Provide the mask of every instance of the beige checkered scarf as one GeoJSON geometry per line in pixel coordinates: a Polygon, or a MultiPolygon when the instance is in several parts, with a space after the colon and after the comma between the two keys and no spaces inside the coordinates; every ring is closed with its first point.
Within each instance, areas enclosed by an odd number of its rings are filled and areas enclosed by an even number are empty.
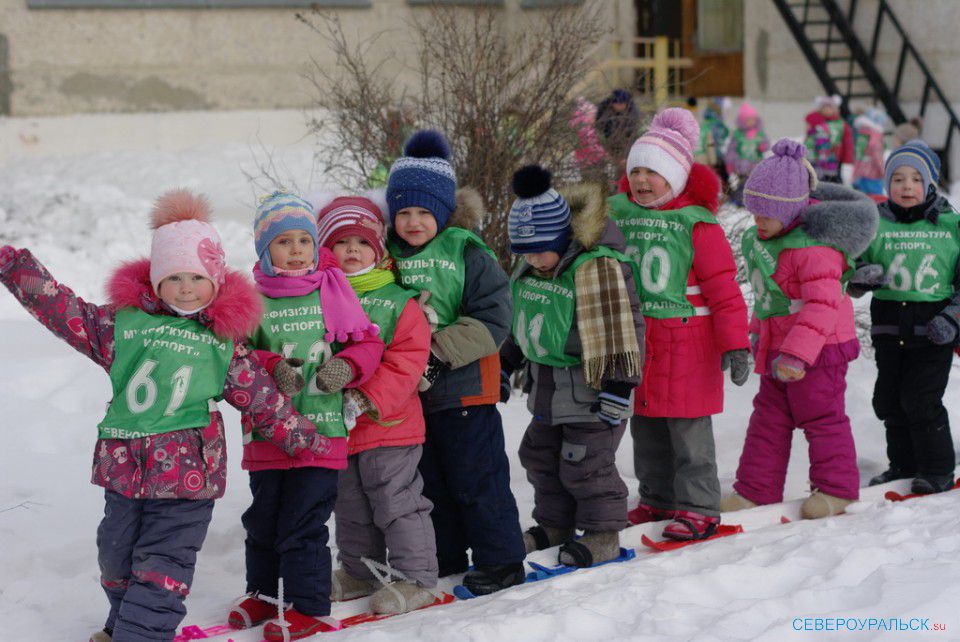
{"type": "Polygon", "coordinates": [[[614,374],[623,377],[639,377],[642,370],[642,352],[638,342],[628,293],[619,262],[610,258],[601,257],[581,264],[575,276],[577,321],[582,347],[582,359],[586,384],[596,389],[600,389],[602,381],[614,374]]]}

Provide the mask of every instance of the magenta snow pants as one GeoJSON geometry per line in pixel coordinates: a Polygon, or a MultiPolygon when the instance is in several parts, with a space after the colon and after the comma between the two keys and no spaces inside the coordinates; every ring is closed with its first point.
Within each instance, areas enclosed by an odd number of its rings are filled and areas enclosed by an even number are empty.
{"type": "Polygon", "coordinates": [[[733,490],[757,504],[781,503],[790,452],[793,428],[798,427],[804,430],[809,446],[810,471],[809,476],[812,487],[832,496],[855,500],[859,498],[859,475],[854,442],[844,403],[845,380],[848,364],[844,362],[836,365],[823,365],[808,369],[804,378],[798,382],[784,383],[769,375],[762,375],[759,391],[754,399],[754,411],[751,416],[733,490]]]}

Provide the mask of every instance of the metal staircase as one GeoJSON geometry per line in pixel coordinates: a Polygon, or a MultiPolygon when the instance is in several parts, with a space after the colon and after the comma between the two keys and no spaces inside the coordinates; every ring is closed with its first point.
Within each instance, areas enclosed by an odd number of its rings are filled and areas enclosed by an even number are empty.
{"type": "MultiPolygon", "coordinates": [[[[844,7],[836,0],[773,0],[807,60],[827,93],[840,95],[843,99],[841,110],[844,116],[849,115],[850,100],[875,101],[881,103],[895,124],[908,120],[902,104],[916,100],[904,98],[904,74],[908,64],[920,74],[923,84],[919,99],[919,115],[924,118],[924,138],[941,156],[943,181],[950,179],[950,160],[960,145],[960,120],[927,66],[919,52],[885,0],[878,0],[869,47],[865,47],[853,26],[858,23],[858,0],[847,0],[844,7]],[[877,63],[878,49],[881,38],[899,43],[899,52],[895,72],[884,74],[877,63]]],[[[859,16],[859,25],[864,22],[863,16],[859,16]]]]}

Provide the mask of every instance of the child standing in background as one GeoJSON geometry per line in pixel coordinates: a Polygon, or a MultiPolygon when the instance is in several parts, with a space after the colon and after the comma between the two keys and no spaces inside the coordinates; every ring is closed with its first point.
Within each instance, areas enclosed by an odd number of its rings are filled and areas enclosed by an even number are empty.
{"type": "Polygon", "coordinates": [[[817,172],[819,180],[836,183],[842,183],[842,165],[848,165],[854,162],[853,133],[851,127],[842,117],[840,111],[842,99],[839,95],[821,96],[815,100],[815,109],[806,116],[807,133],[806,145],[811,162],[817,172]]]}
{"type": "Polygon", "coordinates": [[[883,140],[884,126],[887,119],[886,114],[877,107],[871,107],[857,117],[854,123],[856,130],[855,158],[852,187],[870,196],[882,198],[884,192],[883,183],[885,146],[883,140]]]}
{"type": "Polygon", "coordinates": [[[853,260],[870,244],[877,227],[876,207],[870,199],[842,186],[826,183],[818,187],[815,172],[806,159],[803,144],[784,138],[773,146],[773,155],[760,163],[746,183],[745,201],[757,224],[743,234],[743,253],[755,298],[750,328],[756,364],[761,380],[747,432],[732,495],[724,498],[720,509],[728,511],[781,502],[794,427],[802,428],[809,443],[811,495],[801,505],[801,516],[810,519],[838,514],[859,497],[859,479],[854,442],[844,403],[848,362],[859,354],[852,304],[844,289],[853,269],[853,260]]]}
{"type": "Polygon", "coordinates": [[[396,262],[401,284],[415,290],[433,329],[430,358],[420,387],[426,425],[426,438],[420,468],[424,481],[424,494],[434,505],[432,516],[436,539],[440,577],[468,571],[467,549],[471,550],[474,569],[467,573],[462,584],[476,595],[487,594],[523,582],[525,553],[516,502],[510,489],[509,464],[505,453],[502,421],[496,405],[500,397],[500,364],[498,350],[510,332],[511,306],[508,280],[491,249],[472,231],[482,222],[482,204],[475,190],[457,189],[449,145],[441,133],[427,130],[414,134],[405,146],[405,155],[392,165],[386,197],[392,224],[388,247],[396,262]]]}
{"type": "Polygon", "coordinates": [[[892,152],[885,166],[885,181],[889,199],[880,205],[879,231],[864,255],[853,285],[861,289],[864,283],[874,290],[871,305],[871,332],[878,372],[873,399],[875,414],[885,424],[889,469],[870,479],[871,486],[902,478],[913,478],[911,492],[923,494],[949,490],[954,482],[955,454],[948,413],[942,401],[952,366],[960,318],[960,217],[937,190],[941,160],[922,140],[914,140],[892,152]]]}
{"type": "Polygon", "coordinates": [[[322,456],[293,460],[277,449],[258,430],[248,430],[242,466],[249,471],[252,502],[242,518],[245,531],[247,595],[229,612],[229,623],[236,628],[248,628],[275,616],[278,607],[260,596],[276,599],[279,577],[284,578],[284,598],[293,605],[283,616],[290,625],[285,629],[272,620],[263,629],[267,640],[299,639],[325,630],[325,617],[330,614],[331,570],[327,523],[336,499],[338,472],[346,466],[347,429],[343,414],[343,389],[359,385],[373,376],[384,347],[330,251],[318,250],[316,221],[310,204],[292,193],[276,192],[261,202],[254,220],[254,238],[258,261],[253,271],[265,310],[263,321],[252,335],[252,345],[300,361],[307,386],[293,397],[294,406],[309,419],[330,446],[322,456]]]}
{"type": "Polygon", "coordinates": [[[626,238],[628,254],[639,267],[638,293],[643,304],[646,327],[646,352],[642,385],[638,387],[631,431],[634,441],[634,463],[640,486],[640,504],[629,516],[633,524],[672,518],[663,535],[677,539],[702,539],[714,533],[719,525],[720,492],[711,416],[723,410],[723,371],[730,369],[732,382],[742,386],[749,375],[749,366],[746,305],[736,278],[737,269],[730,245],[715,216],[719,203],[719,180],[709,168],[693,162],[692,151],[699,134],[696,119],[685,109],[669,108],[653,119],[650,129],[633,144],[627,159],[629,191],[608,199],[612,217],[626,238]]]}
{"type": "Polygon", "coordinates": [[[425,425],[417,387],[430,355],[430,327],[415,299],[416,293],[396,285],[391,260],[385,251],[386,230],[381,207],[365,196],[343,196],[313,200],[318,210],[318,239],[321,246],[333,252],[370,319],[377,324],[386,346],[381,363],[368,381],[345,393],[346,413],[357,420],[349,435],[347,469],[340,473],[335,511],[338,558],[343,568],[334,570],[332,599],[338,602],[372,594],[369,608],[375,613],[403,613],[433,603],[437,577],[435,535],[430,517],[432,503],[423,496],[423,480],[418,469],[425,436],[425,425]]]}
{"type": "Polygon", "coordinates": [[[616,450],[632,412],[634,387],[639,383],[643,360],[643,316],[622,234],[608,217],[602,184],[576,184],[559,192],[550,187],[550,173],[537,166],[528,166],[514,174],[513,185],[518,198],[511,207],[508,225],[512,251],[524,257],[512,279],[514,306],[513,332],[501,351],[508,374],[526,363],[528,407],[533,416],[519,449],[520,460],[535,491],[533,516],[537,524],[526,531],[524,538],[527,553],[560,544],[559,562],[584,567],[619,557],[619,533],[627,524],[627,489],[616,468],[616,450]],[[581,538],[574,537],[577,529],[585,531],[581,538]]]}
{"type": "Polygon", "coordinates": [[[0,246],[0,280],[44,326],[109,372],[114,395],[99,428],[91,482],[105,488],[105,513],[97,532],[100,581],[111,607],[103,630],[93,634],[90,642],[145,642],[173,639],[186,612],[184,601],[192,586],[196,556],[204,542],[215,501],[225,493],[227,451],[222,417],[214,402],[221,397],[248,415],[250,424],[262,433],[278,451],[295,461],[323,456],[332,447],[279,391],[257,356],[243,342],[257,325],[261,309],[256,292],[244,277],[227,269],[219,235],[208,222],[209,206],[205,198],[179,189],[159,197],[151,212],[153,235],[150,258],[122,264],[108,282],[109,306],[86,303],[54,279],[29,251],[0,246]]]}
{"type": "Polygon", "coordinates": [[[769,147],[769,143],[759,114],[748,102],[744,101],[739,109],[735,128],[727,144],[724,156],[724,162],[728,176],[736,176],[737,186],[731,196],[731,201],[738,206],[743,206],[743,187],[752,170],[758,164],[769,147]]]}

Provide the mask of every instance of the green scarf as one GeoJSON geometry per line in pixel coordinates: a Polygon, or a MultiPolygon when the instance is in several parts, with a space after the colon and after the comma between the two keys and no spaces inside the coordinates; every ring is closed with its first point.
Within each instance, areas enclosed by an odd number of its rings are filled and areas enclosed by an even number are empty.
{"type": "Polygon", "coordinates": [[[348,281],[358,296],[362,296],[364,293],[376,290],[389,284],[395,282],[395,275],[391,270],[385,269],[374,269],[369,272],[359,275],[346,277],[348,281]]]}

